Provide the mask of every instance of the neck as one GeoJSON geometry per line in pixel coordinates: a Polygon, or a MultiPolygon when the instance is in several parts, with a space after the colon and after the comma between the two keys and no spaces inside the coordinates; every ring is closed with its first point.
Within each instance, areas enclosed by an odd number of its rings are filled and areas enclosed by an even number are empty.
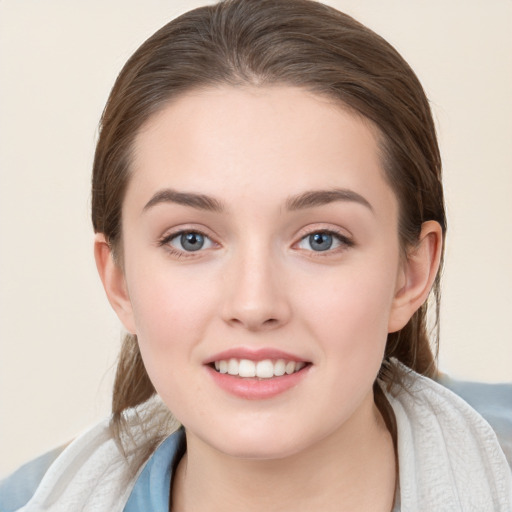
{"type": "Polygon", "coordinates": [[[393,503],[396,481],[396,465],[392,438],[371,396],[371,402],[335,432],[305,450],[284,458],[260,460],[235,458],[217,451],[187,432],[187,452],[178,466],[172,489],[173,509],[180,512],[198,510],[206,512],[220,511],[227,512],[243,510],[250,512],[254,511],[271,510],[276,512],[321,510],[325,512],[333,511],[390,511],[393,503]]]}

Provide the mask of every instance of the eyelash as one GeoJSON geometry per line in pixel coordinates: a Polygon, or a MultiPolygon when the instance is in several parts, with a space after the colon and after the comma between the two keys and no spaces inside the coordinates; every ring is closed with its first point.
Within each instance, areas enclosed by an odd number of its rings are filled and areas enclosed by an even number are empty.
{"type": "Polygon", "coordinates": [[[338,253],[352,247],[355,245],[354,241],[342,233],[336,230],[332,229],[320,229],[312,229],[300,238],[300,240],[293,245],[297,245],[306,240],[312,235],[317,234],[330,235],[339,242],[339,246],[332,249],[328,249],[323,251],[318,251],[303,249],[308,252],[314,254],[314,257],[326,257],[331,256],[335,253],[338,253]]]}
{"type": "MultiPolygon", "coordinates": [[[[294,244],[294,247],[306,240],[312,235],[316,234],[329,235],[336,239],[340,246],[333,249],[329,248],[323,251],[318,251],[302,249],[313,254],[317,257],[325,257],[353,247],[356,243],[345,235],[333,229],[312,229],[302,236],[299,241],[294,244]]],[[[203,252],[202,247],[196,251],[178,250],[169,243],[185,234],[194,234],[202,236],[213,244],[217,244],[207,234],[200,230],[196,229],[186,229],[168,234],[162,237],[158,242],[158,246],[165,247],[173,257],[181,258],[194,257],[196,252],[198,253],[203,252]]]]}
{"type": "Polygon", "coordinates": [[[170,242],[179,237],[186,234],[193,234],[202,236],[205,240],[209,240],[212,244],[216,244],[212,239],[212,238],[202,231],[197,229],[184,229],[163,236],[158,242],[158,245],[161,247],[165,246],[166,250],[175,257],[180,258],[194,257],[196,252],[202,252],[201,248],[196,251],[191,251],[181,250],[177,249],[170,244],[170,242]]]}

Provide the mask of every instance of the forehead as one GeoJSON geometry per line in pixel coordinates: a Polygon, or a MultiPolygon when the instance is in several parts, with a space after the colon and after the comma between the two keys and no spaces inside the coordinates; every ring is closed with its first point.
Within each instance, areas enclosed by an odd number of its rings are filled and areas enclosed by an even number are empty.
{"type": "Polygon", "coordinates": [[[129,191],[151,195],[157,189],[166,187],[221,197],[229,201],[245,196],[248,200],[263,197],[268,201],[282,201],[284,195],[292,195],[313,189],[348,188],[371,198],[378,203],[382,200],[394,201],[394,196],[385,179],[380,157],[377,129],[368,121],[334,101],[295,87],[231,87],[225,86],[189,92],[171,101],[145,124],[136,138],[129,191]]]}

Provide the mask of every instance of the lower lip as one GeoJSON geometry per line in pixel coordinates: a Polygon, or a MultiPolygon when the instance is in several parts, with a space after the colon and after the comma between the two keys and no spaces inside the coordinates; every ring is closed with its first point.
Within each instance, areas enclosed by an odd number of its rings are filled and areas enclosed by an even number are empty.
{"type": "Polygon", "coordinates": [[[218,372],[209,366],[205,366],[207,370],[216,384],[221,388],[231,394],[244,399],[253,400],[260,400],[272,398],[296,386],[307,374],[311,365],[307,365],[299,371],[289,375],[285,375],[268,379],[246,378],[224,374],[218,372]]]}

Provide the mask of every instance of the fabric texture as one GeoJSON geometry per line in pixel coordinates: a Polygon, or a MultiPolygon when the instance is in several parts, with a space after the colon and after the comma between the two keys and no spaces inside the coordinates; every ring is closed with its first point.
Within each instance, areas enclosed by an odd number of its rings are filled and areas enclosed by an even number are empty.
{"type": "MultiPolygon", "coordinates": [[[[512,474],[494,432],[487,422],[461,398],[442,386],[401,366],[407,390],[397,389],[384,390],[395,412],[398,431],[399,495],[400,511],[405,512],[477,512],[512,512],[512,474]]],[[[78,438],[62,452],[48,470],[30,501],[18,510],[25,512],[49,511],[54,512],[133,512],[150,510],[160,512],[168,510],[170,485],[174,468],[185,450],[183,430],[179,430],[162,442],[145,464],[138,464],[142,455],[162,433],[161,426],[168,414],[163,404],[156,398],[134,412],[127,420],[129,427],[129,438],[124,441],[125,456],[113,438],[106,420],[78,438]],[[136,473],[132,467],[140,467],[136,473]]]]}
{"type": "Polygon", "coordinates": [[[443,374],[436,380],[445,387],[451,390],[465,401],[481,415],[490,424],[497,436],[504,452],[510,467],[512,468],[512,383],[486,383],[465,381],[453,379],[443,374]]]}
{"type": "MultiPolygon", "coordinates": [[[[16,510],[26,512],[40,512],[44,511],[59,512],[122,512],[140,473],[145,469],[139,462],[141,458],[162,434],[162,427],[168,432],[178,427],[169,424],[169,413],[159,398],[155,397],[135,410],[130,411],[125,420],[129,431],[123,439],[122,448],[114,439],[109,425],[110,419],[104,420],[80,436],[68,446],[62,452],[48,469],[32,497],[25,505],[16,510]],[[140,470],[134,471],[134,467],[140,470]]],[[[4,512],[3,504],[7,501],[0,496],[0,512],[4,512]]],[[[0,489],[7,489],[9,485],[8,480],[0,489]]]]}
{"type": "Polygon", "coordinates": [[[17,510],[26,504],[32,497],[35,490],[43,478],[49,468],[63,451],[66,446],[61,446],[50,451],[23,465],[8,478],[0,481],[0,512],[11,512],[17,510]]]}
{"type": "Polygon", "coordinates": [[[490,425],[460,397],[432,380],[418,375],[396,362],[403,369],[405,389],[396,389],[386,393],[395,413],[397,428],[401,510],[408,512],[434,511],[439,512],[512,512],[512,475],[504,454],[490,425]]]}

